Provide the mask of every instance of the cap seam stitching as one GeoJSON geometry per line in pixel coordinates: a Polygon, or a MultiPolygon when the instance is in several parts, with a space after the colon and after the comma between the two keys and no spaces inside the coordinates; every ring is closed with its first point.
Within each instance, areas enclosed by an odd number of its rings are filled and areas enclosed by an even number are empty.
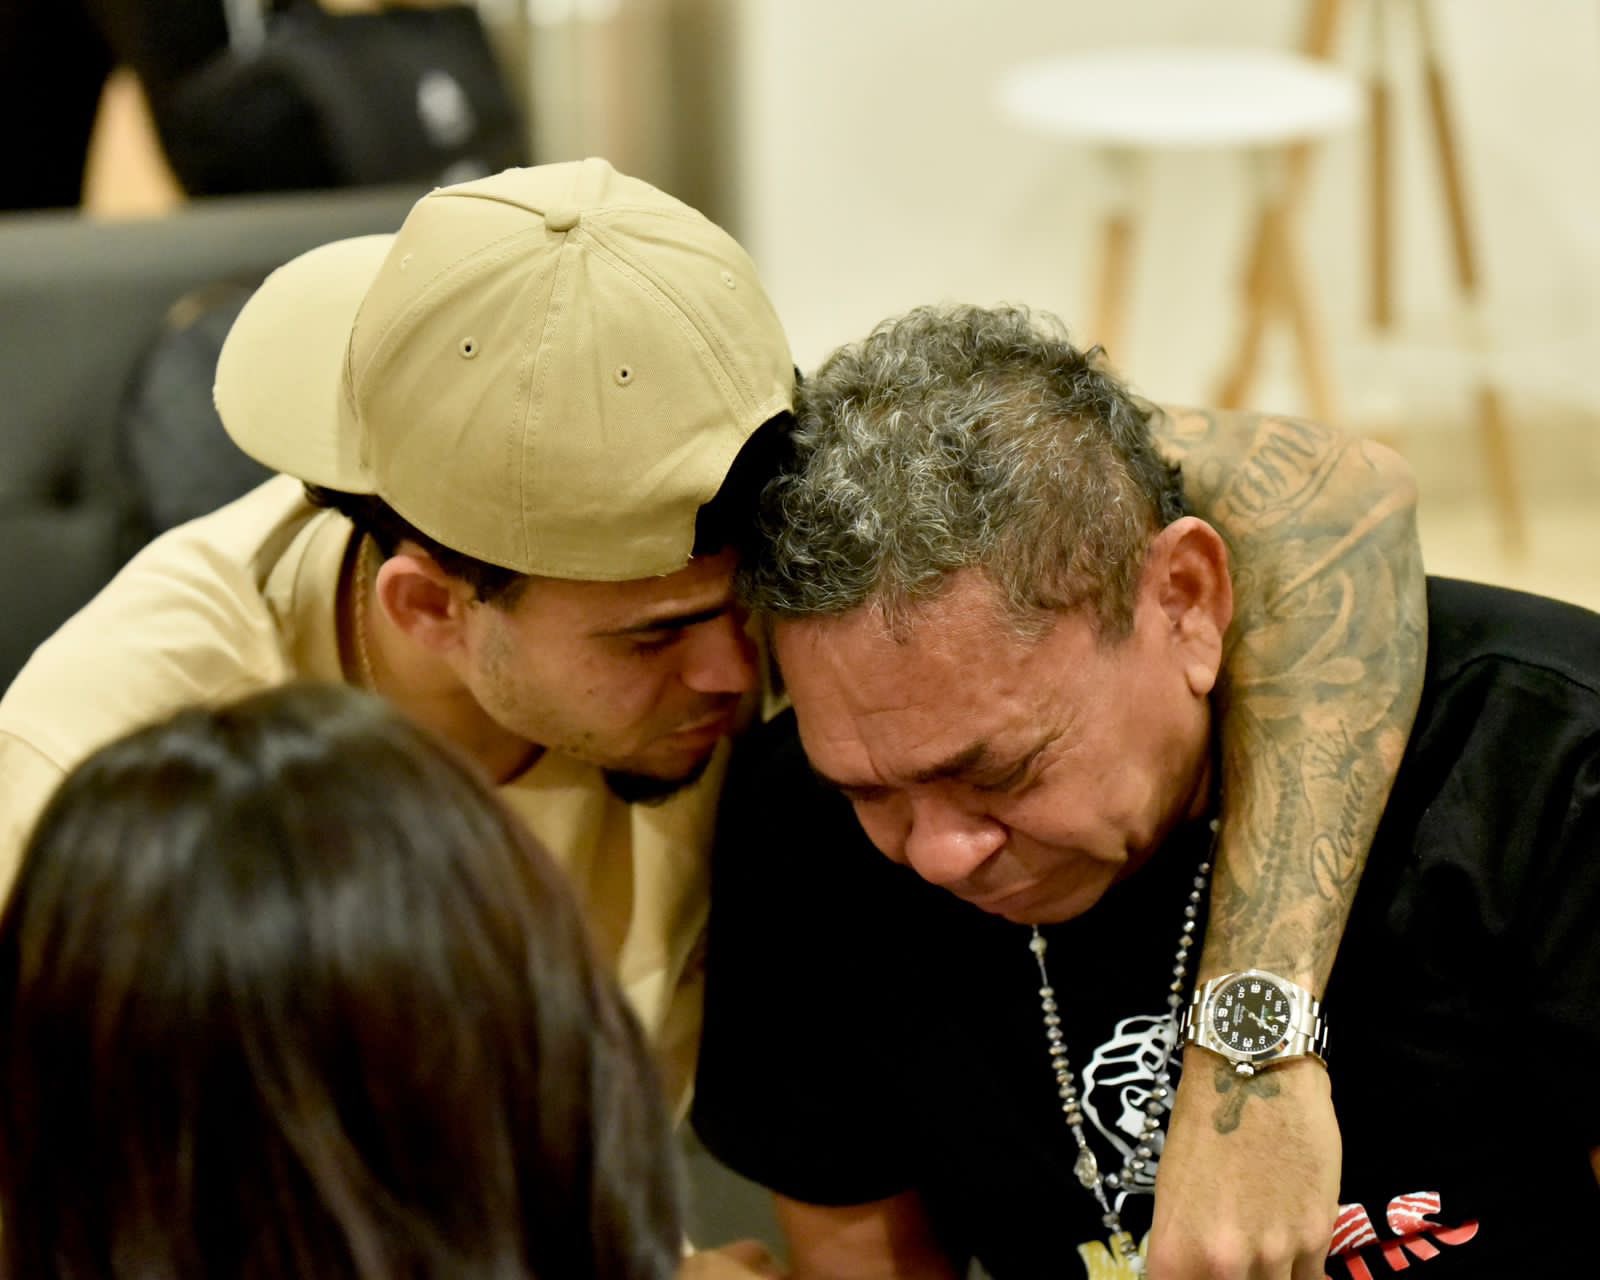
{"type": "Polygon", "coordinates": [[[649,290],[660,307],[672,318],[677,326],[697,339],[711,357],[714,375],[736,407],[755,408],[754,388],[738,384],[727,368],[730,350],[709,336],[703,315],[699,310],[688,305],[675,292],[668,292],[659,278],[642,270],[592,229],[588,229],[585,234],[598,251],[615,269],[649,290]]]}
{"type": "MultiPolygon", "coordinates": [[[[418,313],[426,310],[421,304],[438,290],[446,277],[465,285],[511,256],[510,242],[529,235],[538,228],[531,226],[515,230],[436,270],[409,301],[399,317],[388,326],[368,359],[369,369],[382,363],[399,342],[401,335],[408,335],[419,324],[418,313]]],[[[487,553],[479,539],[461,541],[441,535],[434,521],[427,522],[431,528],[404,512],[399,512],[424,532],[457,553],[502,565],[502,557],[487,553]]],[[[520,489],[517,506],[522,507],[520,489]]],[[[385,501],[393,501],[385,494],[385,501]]]]}
{"type": "MultiPolygon", "coordinates": [[[[688,206],[667,206],[641,201],[626,202],[608,201],[602,206],[586,208],[578,201],[566,202],[580,214],[580,220],[594,221],[612,217],[620,213],[641,213],[709,227],[726,234],[718,225],[688,206]]],[[[549,201],[541,208],[491,192],[447,189],[432,193],[433,198],[472,199],[485,201],[521,211],[541,220],[553,209],[561,208],[564,202],[557,200],[549,201]]]]}
{"type": "MultiPolygon", "coordinates": [[[[464,283],[481,275],[488,265],[505,259],[507,242],[529,235],[535,228],[529,227],[513,231],[437,269],[421,287],[384,331],[367,362],[368,367],[379,364],[398,340],[396,334],[411,332],[417,322],[415,316],[424,300],[432,296],[446,277],[464,271],[464,283]]],[[[361,315],[358,311],[356,323],[359,328],[361,315]]]]}
{"type": "MultiPolygon", "coordinates": [[[[529,499],[530,488],[528,455],[532,444],[529,419],[535,405],[543,404],[543,390],[552,362],[548,360],[541,362],[538,356],[545,350],[552,323],[552,314],[563,278],[572,268],[567,248],[571,242],[569,237],[558,249],[556,266],[544,304],[543,320],[536,344],[525,346],[520,361],[529,375],[519,378],[519,385],[527,389],[527,405],[518,407],[515,417],[521,429],[513,433],[522,446],[516,461],[517,488],[516,499],[520,523],[519,540],[523,548],[523,564],[532,564],[534,560],[528,534],[531,517],[529,499]]],[[[538,414],[538,427],[541,433],[544,425],[543,414],[538,414]]]]}

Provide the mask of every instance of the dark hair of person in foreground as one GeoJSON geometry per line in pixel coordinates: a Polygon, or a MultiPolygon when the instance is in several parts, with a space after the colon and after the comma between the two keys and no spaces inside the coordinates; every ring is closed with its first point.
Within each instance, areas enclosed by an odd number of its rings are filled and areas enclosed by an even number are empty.
{"type": "Polygon", "coordinates": [[[0,927],[0,1258],[6,1280],[196,1277],[516,1278],[654,1280],[675,1274],[681,1238],[674,1144],[649,1054],[617,988],[595,966],[579,914],[561,873],[470,767],[375,700],[345,689],[298,685],[215,710],[188,710],[104,748],[71,774],[37,826],[0,927]]]}

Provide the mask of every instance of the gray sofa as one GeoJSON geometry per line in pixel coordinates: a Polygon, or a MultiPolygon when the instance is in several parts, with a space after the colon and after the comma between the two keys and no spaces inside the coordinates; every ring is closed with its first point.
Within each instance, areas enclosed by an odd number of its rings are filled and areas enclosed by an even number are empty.
{"type": "Polygon", "coordinates": [[[200,201],[162,219],[99,223],[70,212],[0,216],[0,690],[7,685],[32,649],[95,592],[150,532],[141,522],[123,435],[130,382],[175,301],[197,288],[218,281],[253,281],[297,253],[330,239],[396,228],[420,192],[405,188],[200,201]]]}

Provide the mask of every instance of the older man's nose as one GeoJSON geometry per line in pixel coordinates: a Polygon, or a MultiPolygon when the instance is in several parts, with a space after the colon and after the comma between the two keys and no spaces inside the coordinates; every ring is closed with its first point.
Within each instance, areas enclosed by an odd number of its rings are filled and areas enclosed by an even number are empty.
{"type": "Polygon", "coordinates": [[[910,824],[903,847],[904,861],[923,878],[940,887],[955,888],[968,879],[1004,846],[1007,836],[1005,826],[982,814],[970,812],[936,797],[912,800],[910,824]]]}

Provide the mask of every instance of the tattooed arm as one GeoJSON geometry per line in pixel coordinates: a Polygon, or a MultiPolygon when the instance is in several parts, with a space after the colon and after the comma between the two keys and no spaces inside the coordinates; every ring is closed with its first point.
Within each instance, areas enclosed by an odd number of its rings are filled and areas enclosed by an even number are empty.
{"type": "MultiPolygon", "coordinates": [[[[1420,698],[1425,650],[1425,588],[1414,522],[1415,486],[1408,467],[1390,451],[1305,421],[1243,413],[1158,409],[1151,423],[1166,456],[1181,464],[1190,505],[1222,533],[1231,550],[1236,610],[1219,690],[1223,801],[1210,919],[1197,979],[1236,969],[1266,967],[1321,994],[1420,698]]],[[[1310,1060],[1280,1066],[1246,1083],[1220,1060],[1198,1050],[1187,1054],[1160,1166],[1149,1255],[1151,1280],[1190,1276],[1320,1276],[1337,1206],[1340,1146],[1325,1070],[1310,1060]]]]}
{"type": "Polygon", "coordinates": [[[1365,857],[1392,783],[1420,697],[1425,651],[1425,589],[1414,523],[1415,487],[1408,467],[1391,451],[1310,422],[1255,414],[1176,410],[1158,413],[1153,424],[1166,454],[1183,466],[1186,493],[1194,509],[1222,532],[1232,554],[1236,612],[1219,693],[1225,799],[1209,926],[1199,976],[1254,966],[1270,969],[1322,994],[1365,857]]]}

